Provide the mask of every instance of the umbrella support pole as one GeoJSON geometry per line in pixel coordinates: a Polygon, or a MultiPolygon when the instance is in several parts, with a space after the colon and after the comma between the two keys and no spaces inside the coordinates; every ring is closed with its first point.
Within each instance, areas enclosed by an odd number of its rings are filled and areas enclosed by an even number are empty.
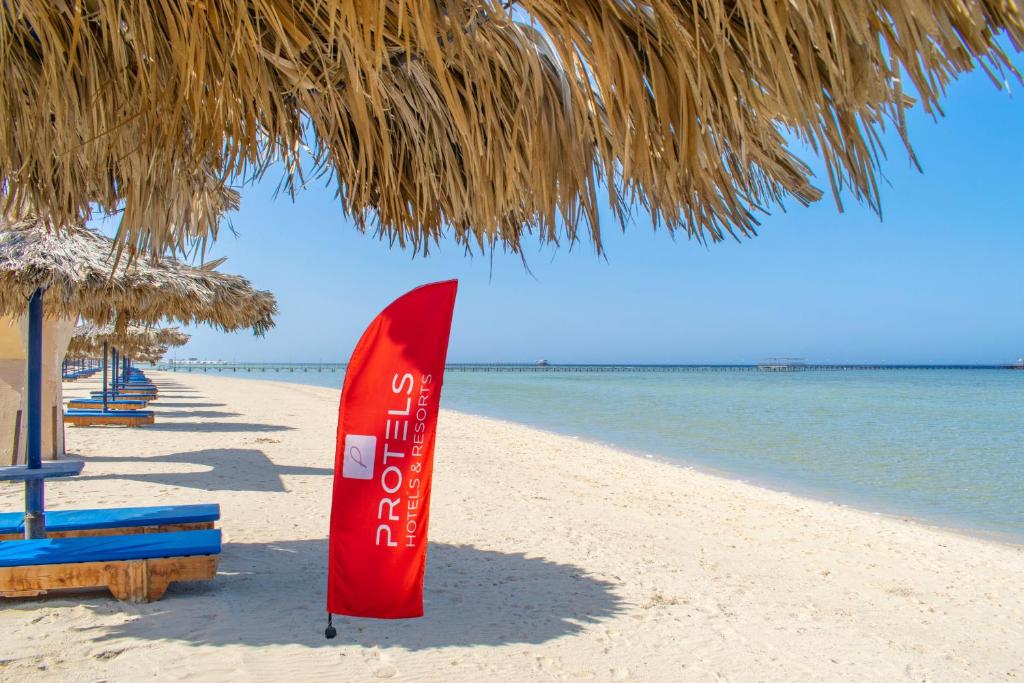
{"type": "Polygon", "coordinates": [[[108,344],[105,340],[103,344],[103,369],[102,367],[103,376],[102,380],[103,390],[102,410],[107,413],[108,407],[108,344]]]}
{"type": "MultiPolygon", "coordinates": [[[[37,470],[42,468],[41,453],[42,356],[43,312],[43,289],[36,289],[29,302],[28,315],[27,402],[27,470],[37,470]]],[[[25,538],[30,539],[45,538],[44,486],[44,478],[25,480],[25,538]]]]}
{"type": "Polygon", "coordinates": [[[118,373],[119,361],[119,353],[116,347],[112,349],[111,371],[112,375],[112,386],[111,390],[113,399],[118,401],[118,385],[119,377],[118,373]]]}

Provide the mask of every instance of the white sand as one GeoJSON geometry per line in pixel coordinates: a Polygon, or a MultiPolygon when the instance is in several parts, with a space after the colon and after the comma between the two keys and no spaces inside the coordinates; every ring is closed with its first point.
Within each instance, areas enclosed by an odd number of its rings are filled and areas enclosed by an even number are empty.
{"type": "MultiPolygon", "coordinates": [[[[919,680],[1024,680],[1024,550],[763,489],[621,453],[608,448],[490,419],[443,412],[437,454],[425,618],[397,622],[339,619],[337,640],[323,639],[326,549],[337,395],[335,390],[201,375],[150,373],[165,384],[155,429],[67,429],[68,449],[87,458],[85,477],[48,485],[48,504],[54,508],[202,502],[221,503],[225,544],[220,573],[213,582],[173,585],[163,602],[146,605],[123,604],[99,593],[0,602],[0,679],[125,680],[176,678],[349,681],[388,677],[429,680],[597,679],[602,680],[919,680]]],[[[21,509],[21,488],[0,484],[0,510],[21,509]]],[[[71,396],[95,387],[96,381],[67,385],[71,396]]]]}

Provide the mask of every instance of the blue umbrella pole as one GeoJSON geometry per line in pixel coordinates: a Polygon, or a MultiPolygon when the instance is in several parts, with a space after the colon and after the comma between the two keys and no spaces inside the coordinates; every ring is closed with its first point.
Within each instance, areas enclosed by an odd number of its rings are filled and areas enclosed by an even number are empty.
{"type": "MultiPolygon", "coordinates": [[[[27,468],[31,469],[42,469],[41,446],[42,376],[43,296],[43,289],[36,289],[29,302],[28,318],[27,427],[27,468]]],[[[26,480],[25,517],[25,537],[28,539],[45,538],[44,479],[26,480]]]]}
{"type": "Polygon", "coordinates": [[[102,387],[103,385],[102,406],[102,410],[107,413],[108,409],[108,342],[103,342],[103,367],[102,371],[103,375],[102,387]]]}
{"type": "Polygon", "coordinates": [[[116,401],[118,396],[118,380],[119,354],[116,346],[112,351],[111,369],[112,373],[112,395],[114,400],[116,401]]]}

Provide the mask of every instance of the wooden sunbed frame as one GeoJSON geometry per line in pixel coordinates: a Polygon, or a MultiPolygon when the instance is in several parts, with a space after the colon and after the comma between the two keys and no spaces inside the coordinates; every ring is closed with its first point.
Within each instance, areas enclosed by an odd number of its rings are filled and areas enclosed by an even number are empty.
{"type": "MultiPolygon", "coordinates": [[[[116,402],[113,400],[108,401],[108,410],[137,410],[144,409],[148,404],[147,400],[137,399],[134,397],[119,397],[116,402]]],[[[68,404],[68,407],[74,409],[99,409],[103,404],[79,399],[71,399],[68,404]]]]}
{"type": "Polygon", "coordinates": [[[77,415],[64,413],[64,422],[68,425],[81,427],[92,426],[120,426],[135,427],[154,424],[154,415],[143,416],[119,416],[116,412],[103,415],[77,415]]]}
{"type": "Polygon", "coordinates": [[[107,588],[117,600],[136,602],[151,602],[161,599],[171,582],[209,580],[215,577],[220,555],[194,556],[151,559],[6,567],[0,568],[0,597],[10,598],[39,596],[53,590],[107,588]]]}
{"type": "MultiPolygon", "coordinates": [[[[119,535],[127,535],[183,531],[206,530],[215,528],[214,521],[141,526],[118,527],[99,529],[79,529],[63,531],[47,531],[47,537],[54,538],[83,537],[93,537],[119,535]]],[[[24,536],[20,534],[0,534],[0,541],[21,540],[24,536]]]]}

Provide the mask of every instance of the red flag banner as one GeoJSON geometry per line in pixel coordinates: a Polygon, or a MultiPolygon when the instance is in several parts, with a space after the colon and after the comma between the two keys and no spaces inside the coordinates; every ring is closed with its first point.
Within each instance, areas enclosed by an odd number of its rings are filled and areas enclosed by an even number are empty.
{"type": "Polygon", "coordinates": [[[456,279],[422,286],[393,301],[366,329],[355,349],[347,367],[339,411],[329,547],[327,607],[329,613],[378,618],[420,617],[423,613],[422,591],[427,547],[427,532],[436,423],[457,285],[456,279]]]}

